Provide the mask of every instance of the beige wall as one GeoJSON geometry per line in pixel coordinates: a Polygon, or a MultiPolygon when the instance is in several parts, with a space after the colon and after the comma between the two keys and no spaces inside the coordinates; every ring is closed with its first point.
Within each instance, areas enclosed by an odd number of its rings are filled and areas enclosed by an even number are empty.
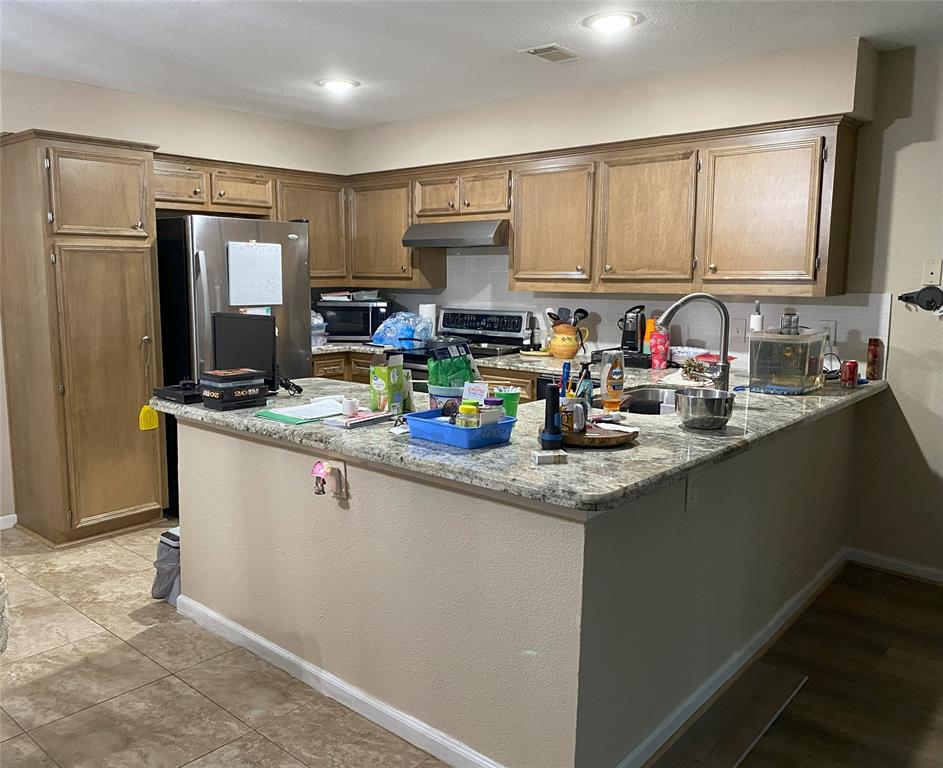
{"type": "Polygon", "coordinates": [[[180,467],[183,593],[348,683],[450,735],[510,768],[572,768],[575,749],[583,543],[583,524],[384,474],[348,465],[351,495],[348,505],[313,493],[310,455],[180,423],[180,467]]]}
{"type": "MultiPolygon", "coordinates": [[[[861,131],[849,282],[849,290],[902,292],[919,289],[924,260],[943,260],[943,45],[936,44],[881,54],[875,121],[861,131]]],[[[943,319],[893,301],[887,371],[893,394],[882,403],[868,402],[863,408],[857,443],[861,481],[858,487],[859,522],[854,544],[873,551],[943,569],[943,319]]]]}
{"type": "MultiPolygon", "coordinates": [[[[699,487],[696,500],[686,508],[683,482],[640,498],[619,511],[595,517],[587,524],[582,622],[577,764],[581,768],[609,768],[653,731],[772,619],[788,600],[801,591],[846,542],[848,515],[845,495],[852,456],[842,448],[851,440],[858,405],[788,433],[722,463],[698,471],[699,487]]],[[[868,401],[886,399],[886,392],[868,401]]]]}
{"type": "Polygon", "coordinates": [[[823,45],[732,60],[691,70],[656,74],[627,80],[617,86],[548,94],[527,99],[447,113],[439,116],[368,127],[346,133],[348,172],[361,172],[535,151],[837,113],[855,113],[870,118],[875,53],[868,45],[850,37],[823,45]]]}
{"type": "Polygon", "coordinates": [[[210,107],[164,97],[144,95],[1,70],[0,75],[0,127],[4,133],[36,128],[159,144],[162,152],[209,158],[342,174],[345,166],[343,132],[310,125],[210,107]]]}

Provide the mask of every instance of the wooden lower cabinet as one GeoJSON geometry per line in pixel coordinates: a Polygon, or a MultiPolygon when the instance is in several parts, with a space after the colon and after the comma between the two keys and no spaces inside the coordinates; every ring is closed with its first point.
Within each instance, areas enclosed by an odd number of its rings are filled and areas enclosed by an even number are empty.
{"type": "Polygon", "coordinates": [[[349,380],[348,375],[348,366],[347,361],[348,357],[346,353],[330,353],[328,354],[313,355],[312,364],[312,376],[319,378],[327,378],[345,380],[349,380]]]}
{"type": "Polygon", "coordinates": [[[57,295],[59,336],[72,523],[76,527],[162,509],[162,431],[140,431],[137,413],[153,392],[160,355],[152,303],[152,250],[148,245],[56,245],[55,282],[57,295]]]}
{"type": "Polygon", "coordinates": [[[370,369],[374,355],[365,353],[349,353],[349,363],[348,368],[350,381],[354,382],[367,384],[370,383],[370,369]]]}
{"type": "Polygon", "coordinates": [[[479,370],[484,381],[506,384],[521,388],[521,402],[533,401],[536,397],[536,386],[537,374],[528,372],[485,367],[479,364],[479,370]]]}

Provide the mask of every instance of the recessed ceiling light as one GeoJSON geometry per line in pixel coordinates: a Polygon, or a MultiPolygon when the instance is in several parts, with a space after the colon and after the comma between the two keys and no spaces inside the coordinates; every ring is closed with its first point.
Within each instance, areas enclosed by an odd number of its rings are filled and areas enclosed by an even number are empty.
{"type": "Polygon", "coordinates": [[[593,15],[583,20],[583,25],[593,30],[607,35],[617,33],[639,24],[642,20],[641,15],[625,12],[606,12],[593,15]]]}
{"type": "Polygon", "coordinates": [[[318,85],[334,93],[345,93],[361,85],[361,83],[355,80],[342,78],[330,78],[316,81],[318,85]]]}

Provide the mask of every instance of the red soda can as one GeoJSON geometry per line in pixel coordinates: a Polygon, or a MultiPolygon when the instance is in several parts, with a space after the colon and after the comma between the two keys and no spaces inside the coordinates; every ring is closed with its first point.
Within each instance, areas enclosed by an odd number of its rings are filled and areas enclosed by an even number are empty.
{"type": "Polygon", "coordinates": [[[854,360],[847,360],[842,363],[840,370],[840,383],[843,388],[856,388],[858,384],[858,362],[854,360]]]}

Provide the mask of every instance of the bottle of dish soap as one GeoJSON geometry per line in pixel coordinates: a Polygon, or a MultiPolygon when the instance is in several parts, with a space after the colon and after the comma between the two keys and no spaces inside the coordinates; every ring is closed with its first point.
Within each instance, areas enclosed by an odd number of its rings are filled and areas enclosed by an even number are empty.
{"type": "Polygon", "coordinates": [[[602,375],[601,379],[603,408],[608,411],[619,411],[622,403],[624,380],[624,361],[623,354],[620,350],[603,352],[602,359],[602,375]]]}

